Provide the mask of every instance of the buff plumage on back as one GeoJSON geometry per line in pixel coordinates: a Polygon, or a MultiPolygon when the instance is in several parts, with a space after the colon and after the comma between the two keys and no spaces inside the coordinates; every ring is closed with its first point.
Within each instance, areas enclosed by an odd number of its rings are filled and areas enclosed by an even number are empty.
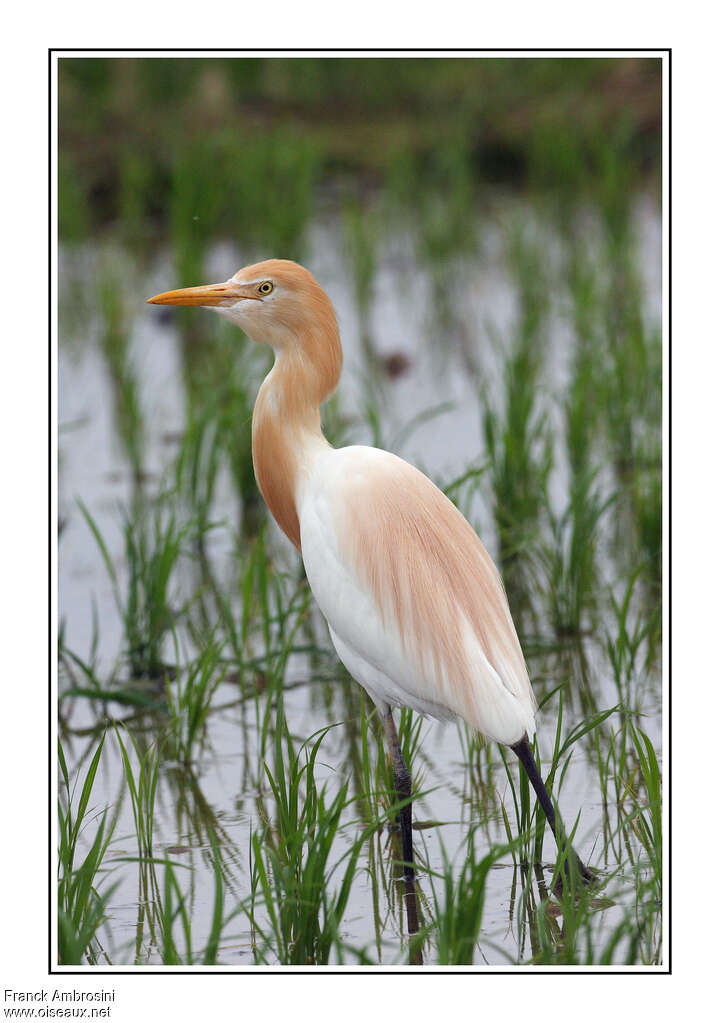
{"type": "Polygon", "coordinates": [[[345,481],[346,512],[336,518],[340,549],[376,601],[389,628],[401,636],[408,658],[418,658],[418,666],[435,681],[434,700],[442,694],[447,707],[488,734],[485,716],[492,690],[478,681],[488,668],[482,663],[484,657],[500,683],[516,700],[520,719],[532,733],[535,702],[501,579],[493,562],[469,523],[442,492],[418,470],[393,455],[376,462],[371,475],[345,481]]]}

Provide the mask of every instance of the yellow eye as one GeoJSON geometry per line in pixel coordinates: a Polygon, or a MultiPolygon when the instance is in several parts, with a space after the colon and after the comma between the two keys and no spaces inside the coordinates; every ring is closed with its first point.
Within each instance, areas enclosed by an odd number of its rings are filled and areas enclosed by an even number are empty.
{"type": "Polygon", "coordinates": [[[274,286],[271,281],[264,281],[259,285],[257,290],[261,294],[266,295],[270,294],[273,290],[274,286]]]}

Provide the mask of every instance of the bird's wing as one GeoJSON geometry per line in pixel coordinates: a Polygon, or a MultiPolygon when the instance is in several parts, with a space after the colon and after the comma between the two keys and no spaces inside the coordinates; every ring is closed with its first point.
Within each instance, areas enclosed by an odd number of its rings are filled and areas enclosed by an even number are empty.
{"type": "Polygon", "coordinates": [[[448,498],[422,473],[394,455],[373,448],[351,447],[329,452],[315,466],[300,506],[303,555],[310,584],[333,632],[356,659],[350,670],[372,692],[369,678],[362,678],[360,665],[392,682],[393,691],[381,697],[392,703],[445,708],[491,737],[510,744],[533,730],[535,704],[524,661],[499,574],[477,535],[448,498]]]}

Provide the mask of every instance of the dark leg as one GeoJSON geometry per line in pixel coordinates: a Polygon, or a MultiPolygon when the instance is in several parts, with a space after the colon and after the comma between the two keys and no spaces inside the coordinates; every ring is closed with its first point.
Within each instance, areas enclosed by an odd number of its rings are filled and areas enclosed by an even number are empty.
{"type": "MultiPolygon", "coordinates": [[[[557,819],[554,807],[541,776],[526,734],[522,739],[511,747],[520,761],[531,783],[546,817],[556,841],[557,847],[561,852],[565,850],[567,843],[561,821],[557,819]]],[[[571,846],[567,850],[565,869],[567,875],[571,871],[570,860],[574,861],[580,875],[587,884],[595,879],[593,874],[584,864],[571,846]]]]}
{"type": "MultiPolygon", "coordinates": [[[[413,847],[412,838],[412,803],[408,802],[398,813],[401,835],[406,910],[409,934],[415,934],[418,930],[417,904],[416,900],[413,847]]],[[[388,748],[392,763],[395,792],[398,800],[410,799],[411,793],[411,777],[403,756],[390,707],[386,705],[380,709],[388,748]]],[[[414,962],[422,963],[422,956],[418,949],[414,962]]]]}

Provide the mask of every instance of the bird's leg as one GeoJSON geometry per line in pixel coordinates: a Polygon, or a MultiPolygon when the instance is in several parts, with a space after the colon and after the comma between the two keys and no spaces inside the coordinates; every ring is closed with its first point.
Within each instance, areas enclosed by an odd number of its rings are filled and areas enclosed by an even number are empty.
{"type": "Polygon", "coordinates": [[[387,704],[380,709],[387,743],[392,763],[395,792],[398,800],[409,800],[398,812],[401,834],[402,853],[404,864],[403,869],[406,907],[409,934],[417,934],[418,924],[412,834],[411,776],[403,756],[391,709],[387,704]]]}
{"type": "MultiPolygon", "coordinates": [[[[530,746],[526,733],[519,741],[510,747],[520,760],[537,796],[555,838],[558,849],[562,854],[568,844],[561,821],[556,817],[555,808],[544,784],[530,746]]],[[[568,846],[565,864],[565,871],[568,878],[572,869],[570,862],[572,858],[580,875],[585,883],[589,883],[595,880],[593,873],[587,868],[573,848],[568,846]]]]}

